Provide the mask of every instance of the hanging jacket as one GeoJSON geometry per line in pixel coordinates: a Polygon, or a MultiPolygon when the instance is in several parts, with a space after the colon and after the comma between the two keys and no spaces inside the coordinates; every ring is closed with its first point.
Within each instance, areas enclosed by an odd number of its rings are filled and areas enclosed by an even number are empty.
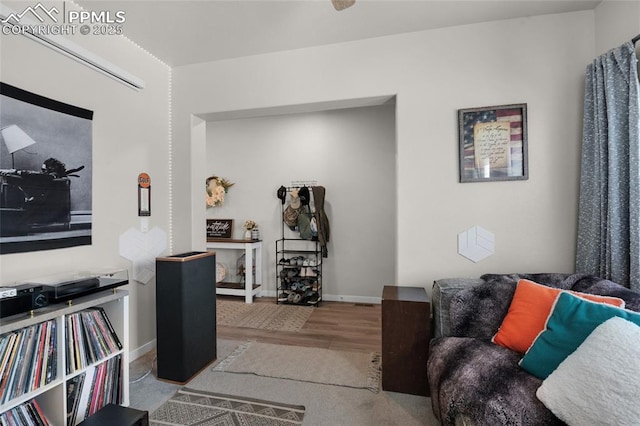
{"type": "Polygon", "coordinates": [[[321,246],[322,254],[324,258],[328,257],[327,243],[328,243],[330,236],[330,223],[324,210],[325,188],[321,186],[312,186],[314,204],[315,210],[314,217],[316,221],[317,231],[317,237],[321,246]]]}

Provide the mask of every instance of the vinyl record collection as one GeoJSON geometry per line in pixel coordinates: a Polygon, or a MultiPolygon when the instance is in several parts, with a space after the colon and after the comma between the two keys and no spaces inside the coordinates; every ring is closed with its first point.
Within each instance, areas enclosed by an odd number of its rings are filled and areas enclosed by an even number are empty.
{"type": "Polygon", "coordinates": [[[21,426],[25,425],[42,426],[48,426],[50,425],[43,413],[42,410],[36,400],[34,399],[5,412],[0,415],[0,424],[10,426],[21,426]]]}
{"type": "Polygon", "coordinates": [[[66,351],[67,358],[66,369],[67,374],[71,374],[75,371],[83,369],[92,364],[122,349],[122,345],[109,320],[106,314],[102,308],[98,307],[81,311],[66,317],[66,334],[67,338],[66,351]]]}
{"type": "MultiPolygon", "coordinates": [[[[64,325],[64,340],[66,364],[66,396],[67,400],[66,425],[75,425],[108,404],[113,403],[118,404],[122,402],[122,345],[103,307],[94,307],[64,316],[62,320],[50,320],[3,334],[0,338],[0,403],[5,404],[13,399],[37,390],[57,379],[59,357],[57,353],[58,327],[64,325]]],[[[47,426],[49,423],[36,399],[32,399],[0,414],[0,425],[47,426]]]]}
{"type": "Polygon", "coordinates": [[[67,338],[66,347],[66,374],[72,374],[77,371],[85,370],[67,380],[67,425],[73,425],[96,412],[104,406],[110,403],[120,403],[122,391],[121,374],[121,356],[112,357],[101,363],[97,363],[122,349],[122,345],[104,309],[100,307],[94,307],[66,316],[65,333],[67,338]]]}
{"type": "Polygon", "coordinates": [[[0,336],[0,403],[4,403],[15,397],[29,392],[47,384],[56,378],[57,368],[56,343],[56,323],[53,319],[14,331],[0,336]]]}
{"type": "Polygon", "coordinates": [[[95,366],[91,366],[81,373],[73,377],[67,381],[67,425],[75,425],[89,416],[96,413],[99,409],[111,403],[118,404],[121,402],[122,389],[121,370],[122,365],[121,356],[111,357],[106,361],[95,366]]]}

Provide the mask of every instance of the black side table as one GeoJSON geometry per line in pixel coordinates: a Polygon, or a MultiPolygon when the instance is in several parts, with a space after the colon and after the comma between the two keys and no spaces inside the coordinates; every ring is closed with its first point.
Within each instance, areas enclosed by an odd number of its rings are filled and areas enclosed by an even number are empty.
{"type": "Polygon", "coordinates": [[[114,404],[108,404],[93,415],[87,418],[77,426],[149,426],[148,416],[148,412],[134,409],[114,404]]]}

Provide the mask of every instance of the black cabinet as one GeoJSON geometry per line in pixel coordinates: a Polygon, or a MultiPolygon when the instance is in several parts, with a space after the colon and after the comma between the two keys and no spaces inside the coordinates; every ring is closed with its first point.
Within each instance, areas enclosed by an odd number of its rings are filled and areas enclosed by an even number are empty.
{"type": "Polygon", "coordinates": [[[181,383],[184,383],[217,358],[216,334],[216,267],[215,252],[190,252],[156,259],[156,320],[157,342],[157,366],[158,378],[181,383]]]}
{"type": "Polygon", "coordinates": [[[94,414],[83,421],[77,426],[148,426],[148,412],[134,409],[113,404],[109,404],[94,414]]]}

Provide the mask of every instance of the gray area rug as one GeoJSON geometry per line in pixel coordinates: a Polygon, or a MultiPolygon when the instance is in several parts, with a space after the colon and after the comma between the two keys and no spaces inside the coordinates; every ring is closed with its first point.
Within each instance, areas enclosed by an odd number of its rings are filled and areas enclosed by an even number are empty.
{"type": "Polygon", "coordinates": [[[196,390],[186,388],[182,388],[172,397],[150,416],[150,426],[170,425],[174,426],[191,425],[261,426],[282,426],[301,425],[304,417],[305,407],[285,404],[256,399],[196,390]]]}
{"type": "MultiPolygon", "coordinates": [[[[313,426],[369,426],[374,425],[397,426],[435,426],[439,424],[432,414],[430,400],[426,397],[383,391],[375,393],[366,389],[362,389],[259,376],[252,374],[240,374],[215,371],[211,368],[206,368],[186,385],[190,389],[282,402],[306,407],[303,425],[313,426]]],[[[130,386],[131,408],[147,410],[151,413],[173,396],[181,386],[159,380],[152,374],[130,386]]],[[[218,362],[223,360],[246,341],[218,339],[218,362]]],[[[145,372],[153,359],[152,355],[140,368],[140,372],[145,372]]],[[[287,346],[290,352],[296,351],[297,347],[287,346]]],[[[140,376],[132,373],[132,379],[140,376]]]]}
{"type": "Polygon", "coordinates": [[[364,389],[378,393],[380,386],[381,360],[380,353],[374,352],[341,351],[320,348],[296,347],[255,342],[249,341],[238,347],[233,353],[213,367],[213,371],[252,374],[269,377],[364,389]]]}
{"type": "Polygon", "coordinates": [[[298,332],[304,325],[313,311],[314,307],[310,307],[287,305],[280,305],[268,303],[255,303],[249,304],[239,301],[218,300],[216,304],[216,319],[218,325],[281,331],[298,332]]]}

